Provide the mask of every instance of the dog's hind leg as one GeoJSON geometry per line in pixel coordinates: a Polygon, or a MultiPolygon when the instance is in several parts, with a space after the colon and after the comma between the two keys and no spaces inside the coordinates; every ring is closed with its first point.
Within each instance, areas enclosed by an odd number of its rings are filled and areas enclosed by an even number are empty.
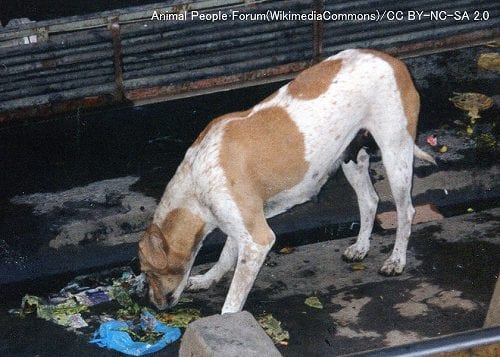
{"type": "Polygon", "coordinates": [[[205,274],[197,275],[190,277],[187,284],[187,289],[190,291],[204,290],[209,288],[213,284],[217,282],[230,270],[234,267],[237,257],[237,241],[233,238],[228,236],[219,258],[215,265],[207,272],[205,274]]]}
{"type": "Polygon", "coordinates": [[[343,254],[344,259],[348,261],[359,261],[363,259],[369,251],[370,245],[369,239],[372,231],[378,204],[378,196],[373,187],[369,173],[369,154],[362,148],[357,155],[357,163],[350,161],[347,163],[342,163],[342,168],[346,178],[353,188],[356,194],[359,207],[360,217],[360,229],[356,243],[348,247],[343,254]]]}
{"type": "Polygon", "coordinates": [[[222,313],[229,313],[241,311],[244,305],[248,295],[269,251],[274,243],[275,239],[275,234],[269,227],[265,219],[263,210],[252,219],[248,228],[238,241],[238,257],[236,267],[229,291],[222,309],[222,313]]]}
{"type": "MultiPolygon", "coordinates": [[[[406,264],[406,253],[409,237],[411,233],[411,226],[415,211],[411,199],[411,193],[413,169],[414,147],[414,143],[411,137],[405,132],[401,132],[396,135],[388,135],[393,140],[377,141],[381,150],[383,162],[389,181],[397,212],[397,227],[395,244],[391,255],[384,263],[380,271],[381,274],[390,276],[401,274],[406,264]]],[[[375,140],[378,140],[373,132],[375,140]]]]}

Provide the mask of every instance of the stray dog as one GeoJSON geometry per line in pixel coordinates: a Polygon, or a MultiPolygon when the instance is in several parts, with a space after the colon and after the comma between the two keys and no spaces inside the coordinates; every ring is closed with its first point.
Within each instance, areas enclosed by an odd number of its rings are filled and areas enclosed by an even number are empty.
{"type": "Polygon", "coordinates": [[[400,61],[386,54],[369,50],[345,50],[302,72],[295,79],[249,110],[225,115],[212,121],[192,144],[167,187],[154,215],[153,221],[138,244],[141,269],[148,278],[150,300],[161,310],[175,305],[185,287],[192,290],[206,289],[235,266],[234,275],[221,313],[240,311],[269,250],[276,239],[266,220],[310,199],[317,194],[332,172],[340,166],[358,198],[361,227],[356,243],[346,249],[343,256],[349,260],[361,260],[366,256],[378,202],[369,174],[369,156],[363,148],[357,149],[354,156],[348,147],[359,132],[368,131],[379,146],[397,209],[397,229],[394,249],[380,270],[385,275],[401,274],[406,264],[406,252],[414,211],[411,200],[411,192],[414,156],[432,162],[433,158],[414,144],[420,104],[419,97],[406,66],[400,61]],[[193,262],[204,238],[217,227],[228,236],[218,261],[206,274],[189,277],[193,262]]]}

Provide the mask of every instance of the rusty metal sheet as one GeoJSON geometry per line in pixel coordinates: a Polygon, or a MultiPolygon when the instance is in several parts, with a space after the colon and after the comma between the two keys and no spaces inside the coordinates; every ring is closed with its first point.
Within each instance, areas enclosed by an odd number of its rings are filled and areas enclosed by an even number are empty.
{"type": "Polygon", "coordinates": [[[139,104],[146,102],[160,101],[166,98],[172,98],[181,96],[186,93],[191,93],[195,95],[202,93],[207,90],[212,90],[223,89],[230,85],[239,84],[255,85],[270,80],[278,78],[280,79],[291,78],[282,76],[287,75],[292,75],[310,66],[313,62],[309,61],[302,61],[273,67],[268,69],[252,71],[234,75],[224,76],[184,83],[138,89],[127,91],[127,99],[134,104],[139,104]]]}

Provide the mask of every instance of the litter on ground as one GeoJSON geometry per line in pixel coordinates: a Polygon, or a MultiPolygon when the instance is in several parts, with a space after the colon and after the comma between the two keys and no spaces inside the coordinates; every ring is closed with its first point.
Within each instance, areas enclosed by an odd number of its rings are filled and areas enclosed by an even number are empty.
{"type": "Polygon", "coordinates": [[[479,57],[478,62],[478,66],[483,69],[494,71],[500,71],[500,54],[498,53],[481,53],[479,57]]]}
{"type": "Polygon", "coordinates": [[[289,339],[289,332],[283,329],[281,325],[281,322],[274,318],[272,314],[268,314],[258,317],[257,320],[258,322],[267,334],[275,343],[283,345],[288,345],[289,339]]]}
{"type": "Polygon", "coordinates": [[[350,266],[351,270],[356,271],[362,271],[367,269],[367,267],[365,265],[357,263],[358,264],[353,264],[350,266]]]}
{"type": "Polygon", "coordinates": [[[296,250],[292,247],[283,247],[285,248],[281,248],[278,252],[281,254],[290,254],[294,252],[292,251],[296,250]]]}
{"type": "Polygon", "coordinates": [[[181,332],[179,328],[169,327],[160,322],[149,312],[143,312],[139,324],[123,321],[113,320],[103,323],[95,333],[93,338],[90,342],[102,347],[110,348],[129,355],[138,356],[155,352],[163,349],[166,345],[175,341],[181,336],[181,332]]]}
{"type": "Polygon", "coordinates": [[[32,295],[24,295],[20,308],[10,311],[22,318],[32,315],[44,319],[73,330],[85,329],[82,333],[90,333],[95,330],[91,342],[101,347],[107,347],[131,355],[139,356],[157,351],[179,338],[181,334],[179,327],[186,327],[189,322],[201,317],[200,311],[193,309],[180,309],[176,312],[170,313],[172,321],[161,321],[160,316],[156,315],[150,310],[139,305],[135,298],[143,296],[145,291],[144,279],[142,275],[135,275],[131,268],[125,267],[93,274],[76,277],[57,293],[44,298],[32,295]]]}
{"type": "Polygon", "coordinates": [[[158,320],[164,323],[169,326],[176,327],[181,327],[186,328],[190,322],[194,321],[201,318],[200,310],[191,308],[178,308],[173,311],[161,313],[157,315],[158,320]]]}
{"type": "Polygon", "coordinates": [[[480,118],[479,112],[490,108],[493,104],[493,99],[483,94],[470,92],[466,93],[461,93],[455,92],[453,97],[449,98],[456,107],[467,112],[472,124],[474,124],[476,120],[480,118]]]}
{"type": "Polygon", "coordinates": [[[318,309],[323,309],[323,305],[317,296],[313,296],[305,299],[304,304],[310,307],[318,309]]]}
{"type": "Polygon", "coordinates": [[[21,308],[15,312],[24,317],[35,312],[37,317],[56,323],[56,324],[72,328],[77,328],[86,327],[87,324],[81,315],[81,313],[88,310],[88,306],[80,304],[73,298],[69,298],[65,301],[58,304],[52,304],[48,303],[43,299],[36,296],[27,295],[22,299],[21,308]]]}
{"type": "Polygon", "coordinates": [[[426,141],[427,141],[428,144],[433,147],[437,146],[438,143],[437,136],[433,134],[432,134],[428,136],[426,141]]]}

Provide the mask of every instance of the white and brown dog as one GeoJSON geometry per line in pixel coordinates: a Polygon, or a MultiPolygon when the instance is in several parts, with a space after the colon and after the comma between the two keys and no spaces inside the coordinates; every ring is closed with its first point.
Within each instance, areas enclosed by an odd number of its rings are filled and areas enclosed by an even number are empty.
{"type": "Polygon", "coordinates": [[[140,269],[147,274],[150,299],[160,310],[174,305],[185,288],[196,290],[207,288],[235,266],[234,276],[221,313],[240,311],[269,250],[275,241],[275,235],[265,220],[308,200],[317,193],[333,171],[340,165],[358,197],[361,225],[358,240],[343,253],[348,260],[362,260],[368,251],[378,200],[369,176],[369,156],[363,148],[356,153],[356,159],[344,163],[346,149],[361,129],[369,131],[379,146],[397,209],[397,229],[394,249],[380,270],[387,275],[401,274],[406,264],[406,252],[414,210],[411,200],[411,191],[414,156],[433,162],[433,158],[414,145],[420,102],[406,66],[400,61],[383,53],[367,50],[346,50],[306,70],[271,96],[247,111],[227,114],[212,121],[188,150],[183,161],[167,186],[152,222],[139,244],[140,269]],[[218,226],[228,237],[218,262],[204,275],[189,277],[192,264],[205,236],[218,226]]]}

